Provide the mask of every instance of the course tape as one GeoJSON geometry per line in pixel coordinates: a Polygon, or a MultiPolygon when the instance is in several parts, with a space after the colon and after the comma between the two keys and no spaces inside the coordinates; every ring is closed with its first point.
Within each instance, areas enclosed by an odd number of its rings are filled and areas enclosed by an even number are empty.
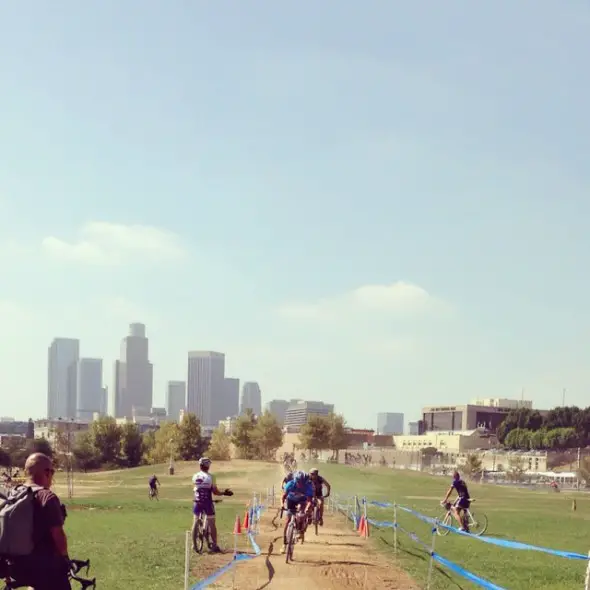
{"type": "Polygon", "coordinates": [[[432,553],[433,559],[448,569],[483,588],[490,590],[506,590],[506,589],[476,575],[466,570],[454,563],[435,553],[432,553]]]}
{"type": "MultiPolygon", "coordinates": [[[[534,551],[574,560],[581,560],[588,561],[589,556],[575,552],[564,551],[532,545],[516,541],[507,540],[489,536],[475,536],[469,533],[462,531],[455,527],[445,525],[436,519],[424,515],[412,509],[400,505],[396,505],[397,508],[413,515],[425,522],[439,527],[447,529],[457,534],[486,543],[512,549],[534,551]]],[[[382,502],[369,501],[368,503],[380,507],[393,507],[393,504],[382,502]]]]}
{"type": "MultiPolygon", "coordinates": [[[[244,554],[236,554],[231,562],[217,570],[211,575],[192,586],[190,590],[203,590],[215,582],[220,577],[229,571],[239,563],[251,560],[261,555],[261,550],[252,533],[248,531],[248,538],[255,554],[254,555],[244,554]]],[[[264,507],[260,505],[253,510],[249,510],[251,514],[255,511],[259,518],[264,507]]]]}

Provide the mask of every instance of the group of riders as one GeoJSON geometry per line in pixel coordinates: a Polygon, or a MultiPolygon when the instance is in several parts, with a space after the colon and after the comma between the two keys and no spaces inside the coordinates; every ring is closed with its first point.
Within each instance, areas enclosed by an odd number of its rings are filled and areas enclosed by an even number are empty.
{"type": "MultiPolygon", "coordinates": [[[[282,553],[286,552],[288,526],[292,518],[294,518],[298,510],[302,510],[310,523],[314,506],[318,507],[319,526],[323,526],[325,499],[329,497],[331,492],[331,485],[319,472],[318,468],[313,468],[307,473],[300,470],[288,471],[281,483],[281,511],[286,511],[287,516],[284,527],[282,553]]],[[[199,460],[199,470],[192,479],[194,497],[193,506],[193,525],[192,530],[193,548],[196,552],[196,533],[198,522],[202,515],[206,515],[206,520],[212,543],[210,550],[213,553],[220,553],[217,537],[217,530],[215,520],[215,503],[214,496],[234,496],[230,489],[221,490],[217,485],[214,475],[210,473],[211,459],[204,457],[199,460]]],[[[455,470],[451,485],[442,503],[450,509],[462,530],[467,530],[462,513],[469,508],[471,501],[467,485],[461,478],[459,473],[455,470]],[[451,506],[448,501],[452,492],[457,492],[457,499],[451,506]]],[[[157,488],[161,484],[154,473],[149,480],[149,496],[157,495],[157,488]]]]}

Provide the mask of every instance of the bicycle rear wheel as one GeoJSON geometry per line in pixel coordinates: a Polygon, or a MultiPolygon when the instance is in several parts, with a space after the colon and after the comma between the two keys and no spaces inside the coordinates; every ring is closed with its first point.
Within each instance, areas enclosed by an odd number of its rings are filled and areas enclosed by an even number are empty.
{"type": "Polygon", "coordinates": [[[204,540],[203,521],[201,517],[199,517],[195,531],[195,538],[193,539],[195,548],[197,553],[201,554],[203,550],[204,540]]]}
{"type": "Polygon", "coordinates": [[[451,512],[447,511],[443,517],[439,519],[439,523],[446,526],[436,526],[437,534],[441,536],[446,536],[450,533],[450,529],[445,527],[451,526],[451,512]]]}
{"type": "Polygon", "coordinates": [[[315,536],[319,534],[319,522],[320,516],[319,512],[319,508],[317,505],[314,507],[313,516],[313,520],[315,532],[315,536]]]}
{"type": "Polygon", "coordinates": [[[486,515],[480,512],[477,517],[469,510],[468,513],[468,524],[470,533],[475,536],[479,536],[483,535],[486,531],[488,527],[488,519],[486,515]]]}

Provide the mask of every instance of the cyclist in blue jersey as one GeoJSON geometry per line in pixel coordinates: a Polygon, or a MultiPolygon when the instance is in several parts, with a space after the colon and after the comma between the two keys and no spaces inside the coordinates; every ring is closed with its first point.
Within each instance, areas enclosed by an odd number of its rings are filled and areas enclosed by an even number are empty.
{"type": "Polygon", "coordinates": [[[293,479],[285,485],[282,499],[282,503],[287,502],[287,517],[285,524],[283,535],[283,546],[280,553],[285,553],[287,542],[286,536],[288,527],[290,520],[295,516],[298,505],[305,505],[305,510],[307,514],[311,513],[314,490],[313,486],[304,472],[299,471],[294,474],[293,479]]]}
{"type": "Polygon", "coordinates": [[[453,515],[459,524],[460,529],[468,533],[468,529],[464,525],[462,515],[463,510],[469,509],[471,501],[468,489],[466,483],[462,480],[458,471],[453,472],[453,479],[450,487],[444,499],[441,504],[446,507],[450,496],[455,490],[457,493],[457,498],[451,507],[453,515]]]}

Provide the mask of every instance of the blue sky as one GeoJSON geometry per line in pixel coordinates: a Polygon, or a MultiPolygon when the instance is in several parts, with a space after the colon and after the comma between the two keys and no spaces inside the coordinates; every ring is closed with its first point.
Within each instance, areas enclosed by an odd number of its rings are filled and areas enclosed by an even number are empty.
{"type": "Polygon", "coordinates": [[[402,411],[413,420],[426,403],[463,403],[476,396],[519,397],[522,387],[539,408],[559,404],[563,386],[569,402],[586,405],[589,399],[590,281],[588,274],[590,196],[590,85],[585,74],[590,53],[590,8],[585,1],[414,2],[330,0],[303,3],[106,0],[102,2],[7,3],[0,8],[0,380],[2,415],[42,417],[46,406],[47,345],[54,336],[80,337],[83,355],[105,358],[105,384],[112,387],[112,365],[129,322],[146,322],[155,370],[155,402],[163,403],[165,381],[185,378],[188,349],[212,349],[227,352],[227,375],[260,382],[265,399],[299,397],[333,402],[353,426],[375,426],[377,411],[402,411]]]}

